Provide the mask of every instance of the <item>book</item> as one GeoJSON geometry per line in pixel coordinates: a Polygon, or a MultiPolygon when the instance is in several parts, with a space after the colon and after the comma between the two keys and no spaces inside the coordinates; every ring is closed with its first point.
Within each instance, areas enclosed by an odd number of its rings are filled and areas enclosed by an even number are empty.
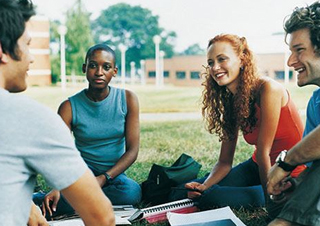
{"type": "Polygon", "coordinates": [[[128,219],[130,222],[139,220],[144,219],[148,221],[148,223],[152,223],[159,222],[167,221],[167,215],[165,215],[169,212],[182,213],[192,213],[198,211],[198,209],[195,205],[194,201],[190,199],[182,199],[184,200],[180,200],[163,204],[146,208],[142,209],[139,209],[130,217],[128,219]]]}
{"type": "Polygon", "coordinates": [[[225,208],[221,208],[212,210],[202,211],[194,213],[182,214],[170,212],[167,213],[167,217],[169,222],[171,226],[245,226],[245,224],[238,218],[237,217],[230,208],[231,207],[223,207],[225,208]]]}
{"type": "MultiPolygon", "coordinates": [[[[137,211],[138,210],[131,205],[114,205],[113,208],[115,216],[116,225],[131,225],[131,223],[128,219],[133,213],[137,211]]],[[[77,213],[69,215],[64,215],[54,218],[53,221],[49,221],[49,226],[84,226],[84,223],[80,217],[77,213]]]]}

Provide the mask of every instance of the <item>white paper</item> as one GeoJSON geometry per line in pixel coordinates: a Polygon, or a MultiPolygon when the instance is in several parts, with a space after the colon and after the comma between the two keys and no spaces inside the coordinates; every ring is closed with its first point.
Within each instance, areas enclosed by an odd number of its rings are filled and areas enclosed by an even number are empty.
{"type": "Polygon", "coordinates": [[[216,220],[230,219],[238,226],[245,226],[245,224],[238,218],[236,216],[230,208],[231,207],[226,207],[222,208],[211,210],[192,213],[186,214],[182,214],[169,212],[167,213],[167,217],[171,226],[176,226],[189,225],[197,223],[202,223],[211,221],[216,220]]]}
{"type": "MultiPolygon", "coordinates": [[[[75,219],[63,220],[49,222],[49,226],[85,226],[81,218],[79,218],[75,219]]],[[[123,218],[119,216],[115,215],[116,226],[117,225],[131,225],[131,223],[125,218],[123,218]]]]}

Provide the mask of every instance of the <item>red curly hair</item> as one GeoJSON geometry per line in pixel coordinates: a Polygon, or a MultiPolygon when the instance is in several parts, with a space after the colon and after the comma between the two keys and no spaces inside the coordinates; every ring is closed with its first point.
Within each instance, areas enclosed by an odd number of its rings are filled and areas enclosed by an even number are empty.
{"type": "Polygon", "coordinates": [[[256,123],[255,110],[256,95],[258,80],[258,74],[254,59],[253,53],[249,48],[246,39],[243,37],[241,38],[236,35],[226,34],[222,34],[216,36],[209,41],[207,49],[216,42],[229,42],[240,59],[242,67],[240,70],[239,79],[236,95],[234,95],[224,86],[219,86],[210,74],[209,68],[206,69],[205,80],[202,84],[205,87],[202,93],[202,114],[206,123],[207,129],[211,134],[215,133],[219,136],[220,140],[234,140],[239,129],[245,134],[251,132],[256,123]]]}

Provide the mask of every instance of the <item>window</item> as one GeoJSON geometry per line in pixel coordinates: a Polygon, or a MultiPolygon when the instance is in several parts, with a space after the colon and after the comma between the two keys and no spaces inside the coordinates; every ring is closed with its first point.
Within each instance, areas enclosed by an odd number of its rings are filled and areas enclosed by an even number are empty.
{"type": "Polygon", "coordinates": [[[149,71],[148,73],[148,77],[151,78],[157,77],[156,76],[156,75],[155,71],[149,71]]]}
{"type": "MultiPolygon", "coordinates": [[[[275,78],[277,79],[281,79],[282,81],[285,77],[285,72],[283,71],[275,71],[275,78]]],[[[290,69],[289,74],[289,79],[292,79],[293,75],[293,73],[290,69]]]]}
{"type": "Polygon", "coordinates": [[[176,74],[176,78],[179,79],[185,79],[186,77],[186,72],[182,71],[177,71],[176,74]]]}
{"type": "Polygon", "coordinates": [[[190,78],[191,76],[191,79],[197,80],[195,79],[200,79],[200,72],[198,71],[191,71],[190,78]]]}
{"type": "Polygon", "coordinates": [[[169,76],[169,71],[164,71],[164,78],[168,78],[169,76]]]}

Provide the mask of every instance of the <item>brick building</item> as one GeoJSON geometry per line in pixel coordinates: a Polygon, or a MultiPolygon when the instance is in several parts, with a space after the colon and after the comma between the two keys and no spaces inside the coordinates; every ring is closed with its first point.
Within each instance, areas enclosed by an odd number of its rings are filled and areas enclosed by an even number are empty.
{"type": "MultiPolygon", "coordinates": [[[[206,62],[207,60],[205,55],[196,55],[192,56],[175,56],[169,59],[164,59],[163,63],[164,79],[165,84],[172,84],[180,86],[197,86],[201,84],[201,74],[205,72],[204,68],[207,64],[206,62]]],[[[286,58],[285,53],[265,53],[263,54],[256,54],[257,65],[261,75],[265,75],[277,79],[284,79],[285,73],[285,68],[286,58]]],[[[145,68],[146,82],[155,84],[155,68],[156,68],[154,59],[149,59],[145,61],[145,68]]],[[[293,72],[290,68],[289,74],[289,78],[292,79],[293,77],[293,72]]]]}
{"type": "Polygon", "coordinates": [[[41,16],[33,16],[27,24],[28,30],[32,39],[30,47],[30,51],[34,58],[34,62],[30,65],[30,69],[28,73],[27,81],[28,85],[51,85],[51,75],[50,54],[50,50],[49,46],[50,40],[50,32],[49,34],[50,24],[48,18],[41,16]]]}

